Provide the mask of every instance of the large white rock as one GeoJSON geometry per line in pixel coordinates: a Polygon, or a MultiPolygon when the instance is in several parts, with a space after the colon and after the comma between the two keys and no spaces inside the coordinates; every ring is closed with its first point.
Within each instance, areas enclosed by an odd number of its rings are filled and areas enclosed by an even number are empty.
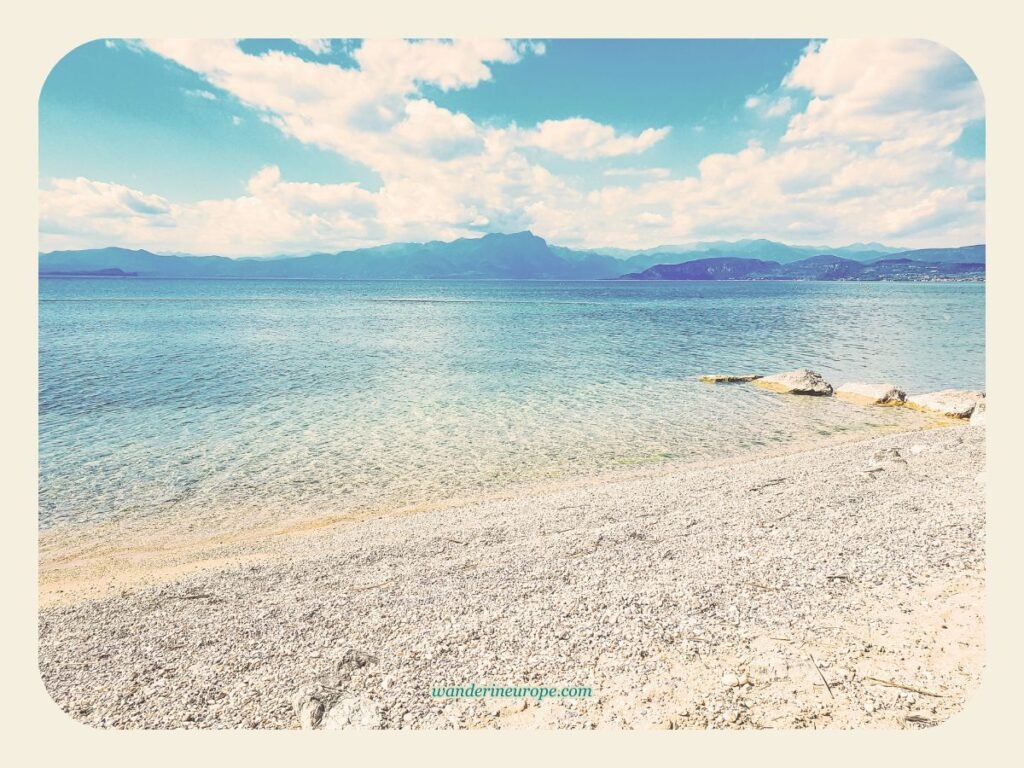
{"type": "Polygon", "coordinates": [[[948,389],[936,392],[918,395],[913,395],[907,398],[906,405],[919,410],[936,413],[952,418],[958,418],[965,419],[970,417],[979,403],[983,403],[985,399],[985,393],[980,391],[972,391],[948,389]]]}
{"type": "Polygon", "coordinates": [[[854,382],[842,385],[835,392],[835,397],[854,403],[866,405],[900,405],[906,400],[906,392],[892,384],[871,384],[854,382]]]}
{"type": "Polygon", "coordinates": [[[971,415],[970,420],[971,426],[978,426],[982,427],[986,426],[986,401],[983,400],[977,404],[971,415]]]}
{"type": "Polygon", "coordinates": [[[754,381],[754,385],[776,392],[790,394],[829,396],[834,392],[832,386],[817,372],[803,368],[794,371],[786,372],[764,377],[754,381]]]}

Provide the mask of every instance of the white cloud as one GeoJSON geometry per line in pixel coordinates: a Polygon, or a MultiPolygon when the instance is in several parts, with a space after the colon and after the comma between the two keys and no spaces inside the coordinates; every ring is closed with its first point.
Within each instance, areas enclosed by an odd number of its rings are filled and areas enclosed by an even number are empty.
{"type": "Polygon", "coordinates": [[[185,95],[212,101],[217,100],[217,96],[208,90],[198,89],[186,89],[182,91],[185,95]]]}
{"type": "Polygon", "coordinates": [[[745,107],[750,110],[754,110],[763,117],[772,118],[783,116],[791,111],[795,105],[795,101],[791,96],[785,95],[781,95],[773,97],[765,94],[749,96],[745,102],[745,107]]]}
{"type": "Polygon", "coordinates": [[[602,175],[606,177],[636,177],[665,178],[671,175],[671,170],[662,167],[642,168],[627,168],[611,168],[603,171],[602,175]]]}
{"type": "Polygon", "coordinates": [[[792,109],[794,105],[794,100],[788,96],[781,96],[768,105],[764,113],[768,117],[779,117],[789,113],[792,109]]]}
{"type": "Polygon", "coordinates": [[[832,40],[811,46],[783,82],[784,87],[809,91],[812,98],[806,110],[791,119],[785,140],[794,142],[833,139],[855,142],[895,142],[900,145],[922,130],[929,132],[927,143],[945,147],[957,139],[968,122],[981,118],[985,111],[980,87],[969,68],[955,53],[938,44],[923,40],[832,40]]]}
{"type": "Polygon", "coordinates": [[[526,146],[536,147],[567,158],[576,160],[619,156],[644,152],[668,135],[670,128],[649,128],[636,135],[617,133],[613,127],[585,118],[578,117],[561,120],[549,120],[541,122],[535,129],[523,133],[520,141],[526,146]]]}

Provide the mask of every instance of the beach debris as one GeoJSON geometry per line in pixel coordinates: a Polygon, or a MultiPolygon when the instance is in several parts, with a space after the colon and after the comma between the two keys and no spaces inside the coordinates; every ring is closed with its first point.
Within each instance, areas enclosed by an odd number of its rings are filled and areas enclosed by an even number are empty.
{"type": "Polygon", "coordinates": [[[722,684],[727,687],[736,687],[740,685],[739,676],[731,672],[728,672],[723,675],[722,680],[722,684]]]}
{"type": "Polygon", "coordinates": [[[711,374],[709,375],[703,375],[698,378],[701,382],[714,384],[725,383],[744,383],[754,381],[763,377],[759,374],[742,374],[738,375],[730,374],[711,374]]]}
{"type": "Polygon", "coordinates": [[[909,396],[905,404],[909,407],[919,410],[936,413],[952,418],[966,419],[971,417],[977,406],[985,401],[986,394],[982,391],[948,389],[936,392],[909,396]]]}
{"type": "Polygon", "coordinates": [[[834,393],[836,397],[856,404],[867,405],[900,405],[904,403],[907,396],[905,391],[891,384],[871,384],[855,382],[842,385],[834,393]]]}
{"type": "Polygon", "coordinates": [[[780,484],[785,482],[788,478],[775,478],[750,488],[748,492],[756,492],[768,487],[780,484]]]}
{"type": "Polygon", "coordinates": [[[822,396],[830,396],[833,392],[833,388],[823,377],[820,373],[804,368],[792,371],[780,373],[754,380],[754,385],[771,391],[786,394],[822,396]]]}
{"type": "Polygon", "coordinates": [[[872,682],[879,685],[898,688],[918,694],[933,697],[942,698],[943,694],[932,692],[915,687],[903,684],[890,680],[867,676],[863,676],[861,680],[872,682]]]}

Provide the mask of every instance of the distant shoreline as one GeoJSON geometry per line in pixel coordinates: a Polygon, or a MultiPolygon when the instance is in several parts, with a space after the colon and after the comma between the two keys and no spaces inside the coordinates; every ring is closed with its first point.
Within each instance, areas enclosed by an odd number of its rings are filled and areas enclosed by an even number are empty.
{"type": "Polygon", "coordinates": [[[985,283],[987,277],[926,279],[895,279],[891,278],[823,280],[819,279],[777,278],[681,279],[663,279],[647,278],[642,280],[622,278],[506,278],[484,277],[426,277],[408,278],[280,277],[189,276],[170,276],[133,274],[115,275],[105,275],[82,273],[54,273],[38,273],[39,279],[169,280],[190,281],[261,281],[348,282],[352,283],[369,282],[546,282],[569,283],[627,283],[632,284],[655,283],[877,283],[985,283]]]}

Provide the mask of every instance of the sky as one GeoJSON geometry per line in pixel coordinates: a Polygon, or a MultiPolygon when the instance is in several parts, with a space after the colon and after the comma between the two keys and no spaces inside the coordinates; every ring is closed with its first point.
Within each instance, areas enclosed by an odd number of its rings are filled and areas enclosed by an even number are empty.
{"type": "Polygon", "coordinates": [[[866,241],[906,247],[950,247],[984,242],[984,105],[982,91],[968,64],[947,48],[925,40],[411,40],[389,39],[167,40],[96,40],[74,49],[53,67],[40,95],[40,250],[119,246],[164,252],[250,256],[303,253],[531,230],[552,243],[578,248],[648,248],[660,245],[760,237],[796,244],[836,246],[866,241]]]}

